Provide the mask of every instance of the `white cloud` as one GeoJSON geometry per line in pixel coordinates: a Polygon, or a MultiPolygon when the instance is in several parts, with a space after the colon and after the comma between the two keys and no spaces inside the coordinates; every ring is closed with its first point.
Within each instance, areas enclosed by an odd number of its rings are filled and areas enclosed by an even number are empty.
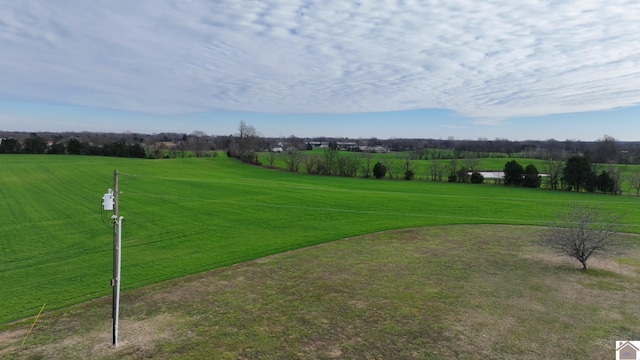
{"type": "Polygon", "coordinates": [[[3,81],[0,98],[27,101],[58,103],[164,114],[216,110],[294,113],[341,113],[391,111],[428,108],[447,108],[490,124],[508,117],[599,110],[640,104],[640,52],[636,51],[640,40],[640,3],[636,1],[437,1],[315,2],[308,0],[220,1],[119,0],[92,2],[76,0],[60,1],[0,1],[0,77],[3,81]]]}

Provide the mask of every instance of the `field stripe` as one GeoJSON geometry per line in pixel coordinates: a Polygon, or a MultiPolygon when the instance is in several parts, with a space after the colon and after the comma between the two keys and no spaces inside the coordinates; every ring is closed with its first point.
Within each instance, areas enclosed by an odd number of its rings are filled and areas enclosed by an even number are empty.
{"type": "MultiPolygon", "coordinates": [[[[242,201],[195,198],[179,196],[150,194],[149,193],[127,192],[132,195],[156,198],[162,198],[194,202],[224,203],[252,207],[265,207],[302,210],[350,213],[358,214],[377,215],[405,217],[405,216],[431,218],[449,219],[465,221],[484,221],[488,224],[497,222],[507,224],[521,224],[547,226],[551,226],[559,224],[558,222],[526,219],[522,219],[485,217],[461,216],[444,215],[421,213],[409,213],[382,211],[347,209],[341,208],[314,206],[286,205],[269,203],[248,202],[242,201]]],[[[620,223],[617,225],[633,227],[640,227],[640,224],[632,223],[620,223]]]]}

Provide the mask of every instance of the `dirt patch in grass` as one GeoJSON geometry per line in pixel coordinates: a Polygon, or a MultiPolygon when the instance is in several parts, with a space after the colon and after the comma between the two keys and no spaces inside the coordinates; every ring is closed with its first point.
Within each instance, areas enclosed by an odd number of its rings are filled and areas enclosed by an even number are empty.
{"type": "Polygon", "coordinates": [[[21,344],[21,343],[27,334],[28,330],[12,330],[0,331],[0,358],[5,356],[16,349],[16,344],[21,344]]]}
{"type": "Polygon", "coordinates": [[[10,359],[62,359],[101,358],[107,359],[170,358],[261,359],[450,358],[609,358],[614,355],[614,341],[635,336],[640,325],[640,282],[637,278],[639,251],[626,252],[624,264],[617,262],[616,258],[592,259],[590,271],[580,271],[572,261],[556,257],[536,247],[533,240],[541,229],[532,227],[466,225],[401,230],[364,236],[285,253],[258,260],[123,293],[120,345],[117,349],[111,347],[110,299],[106,298],[64,311],[45,314],[26,346],[21,347],[24,324],[7,325],[0,333],[0,354],[10,359]]]}
{"type": "MultiPolygon", "coordinates": [[[[180,321],[170,315],[162,314],[146,319],[126,319],[120,322],[119,340],[118,348],[112,347],[112,329],[110,321],[101,321],[98,327],[90,328],[80,323],[67,323],[54,321],[53,327],[41,324],[40,335],[28,340],[24,346],[21,345],[22,339],[15,336],[2,340],[2,344],[7,346],[0,354],[4,356],[22,358],[23,354],[27,358],[56,359],[120,358],[145,358],[153,356],[157,352],[159,343],[176,341],[173,329],[180,326],[180,321]],[[57,330],[61,331],[68,335],[59,338],[55,337],[49,341],[43,341],[42,336],[46,337],[46,333],[57,330]]],[[[6,333],[25,333],[15,330],[6,333]]],[[[0,332],[3,338],[6,332],[0,332]]],[[[49,321],[54,319],[49,316],[49,321]]]]}

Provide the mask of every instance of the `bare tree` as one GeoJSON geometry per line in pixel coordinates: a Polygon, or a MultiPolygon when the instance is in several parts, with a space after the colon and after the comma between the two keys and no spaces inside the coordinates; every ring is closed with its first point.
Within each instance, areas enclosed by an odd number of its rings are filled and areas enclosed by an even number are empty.
{"type": "Polygon", "coordinates": [[[635,171],[637,172],[632,173],[628,179],[630,190],[632,189],[636,191],[636,196],[640,196],[640,171],[635,171]]]}
{"type": "Polygon", "coordinates": [[[163,143],[161,146],[157,146],[155,141],[149,137],[145,140],[145,147],[148,153],[155,159],[159,159],[163,157],[163,153],[162,151],[166,146],[165,147],[163,143]],[[160,149],[160,147],[163,148],[163,149],[160,149]]]}
{"type": "Polygon", "coordinates": [[[180,156],[181,158],[185,158],[186,156],[186,152],[188,148],[189,135],[185,134],[182,137],[181,141],[179,142],[177,147],[180,152],[180,156]]]}
{"type": "Polygon", "coordinates": [[[382,163],[386,168],[388,177],[393,180],[395,175],[396,177],[399,171],[400,172],[398,168],[398,161],[399,160],[388,157],[386,157],[382,159],[382,163]]]}
{"type": "Polygon", "coordinates": [[[304,145],[304,141],[300,138],[299,138],[294,135],[290,135],[285,141],[286,145],[285,146],[285,150],[289,150],[290,148],[294,148],[298,150],[303,149],[304,145]]]}
{"type": "Polygon", "coordinates": [[[564,163],[561,161],[555,161],[550,158],[547,161],[544,171],[547,175],[545,178],[547,187],[552,190],[556,190],[560,189],[561,185],[561,181],[562,173],[564,167],[564,163]]]}
{"type": "Polygon", "coordinates": [[[337,165],[337,171],[339,176],[350,177],[355,177],[357,174],[361,162],[359,157],[355,156],[340,156],[337,160],[336,167],[337,165]]]}
{"type": "Polygon", "coordinates": [[[204,148],[206,144],[206,139],[207,135],[206,133],[202,131],[196,130],[191,135],[189,139],[192,144],[195,151],[195,156],[198,157],[202,157],[204,148]]]}
{"type": "Polygon", "coordinates": [[[613,183],[613,194],[622,194],[622,172],[627,167],[622,167],[618,166],[614,163],[607,163],[606,171],[613,183]]]}
{"type": "Polygon", "coordinates": [[[405,178],[408,180],[413,178],[414,174],[414,161],[419,155],[416,151],[412,151],[405,157],[403,165],[404,166],[404,170],[405,178]]]}
{"type": "Polygon", "coordinates": [[[437,159],[432,159],[429,164],[425,167],[425,170],[430,177],[431,181],[436,181],[437,179],[437,174],[438,170],[441,166],[441,165],[437,159]]]}
{"type": "Polygon", "coordinates": [[[326,148],[324,154],[324,159],[323,163],[321,167],[321,173],[324,175],[335,175],[336,171],[336,166],[337,160],[339,156],[338,154],[338,150],[333,148],[326,148]]]}
{"type": "Polygon", "coordinates": [[[372,163],[373,157],[371,153],[370,152],[366,152],[362,154],[362,159],[363,161],[361,162],[362,166],[362,171],[364,179],[365,178],[369,178],[371,175],[372,163]]]}
{"type": "Polygon", "coordinates": [[[430,172],[432,181],[443,181],[445,172],[446,172],[447,168],[447,166],[443,165],[441,161],[442,160],[436,159],[438,158],[433,158],[431,161],[430,172]]]}
{"type": "Polygon", "coordinates": [[[461,182],[466,183],[470,181],[470,170],[463,164],[460,168],[459,170],[455,171],[455,174],[458,182],[461,182]]]}
{"type": "Polygon", "coordinates": [[[336,171],[337,175],[342,176],[346,176],[347,168],[347,162],[348,158],[345,156],[340,156],[337,158],[336,165],[336,171]]]}
{"type": "Polygon", "coordinates": [[[319,173],[319,167],[322,163],[322,160],[316,155],[306,155],[303,160],[307,174],[315,174],[319,173]]]}
{"type": "Polygon", "coordinates": [[[233,155],[240,159],[240,160],[251,163],[257,163],[257,156],[255,150],[257,144],[258,136],[259,136],[256,130],[253,126],[248,125],[242,120],[238,128],[238,133],[236,141],[237,147],[237,153],[233,155]]]}
{"type": "Polygon", "coordinates": [[[269,166],[273,168],[277,155],[278,154],[271,149],[269,149],[268,158],[269,166]]]}
{"type": "Polygon", "coordinates": [[[604,135],[603,138],[597,140],[595,149],[593,157],[593,162],[600,163],[617,162],[618,158],[618,154],[617,143],[616,139],[608,135],[604,135]]]}
{"type": "Polygon", "coordinates": [[[424,158],[422,157],[426,158],[426,153],[428,152],[424,149],[417,149],[410,151],[410,152],[408,156],[411,160],[420,160],[424,158]]]}
{"type": "Polygon", "coordinates": [[[602,208],[592,205],[574,204],[571,209],[559,215],[560,225],[552,228],[544,233],[542,237],[542,245],[554,251],[560,255],[566,256],[577,259],[583,266],[583,270],[587,270],[587,261],[594,253],[605,253],[614,249],[616,245],[617,233],[616,221],[618,218],[609,213],[603,211],[602,208]]]}
{"type": "Polygon", "coordinates": [[[628,152],[627,154],[628,162],[632,164],[639,164],[640,162],[640,144],[638,143],[633,143],[628,145],[628,152]]]}
{"type": "Polygon", "coordinates": [[[476,154],[472,154],[468,157],[465,157],[464,162],[464,166],[469,172],[473,172],[477,170],[477,169],[480,165],[481,161],[477,153],[476,154]]]}
{"type": "Polygon", "coordinates": [[[449,180],[450,182],[454,182],[457,181],[457,177],[456,173],[458,160],[457,156],[453,155],[455,156],[450,160],[448,167],[449,173],[450,171],[449,180]]]}
{"type": "Polygon", "coordinates": [[[287,165],[288,170],[292,172],[298,172],[299,170],[299,166],[302,160],[302,155],[297,149],[292,147],[284,153],[283,154],[283,159],[284,161],[287,165]]]}

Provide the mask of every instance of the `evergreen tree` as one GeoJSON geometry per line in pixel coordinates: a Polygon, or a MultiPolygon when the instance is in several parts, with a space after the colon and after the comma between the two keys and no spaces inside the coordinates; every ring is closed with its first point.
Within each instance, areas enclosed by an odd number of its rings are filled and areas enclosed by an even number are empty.
{"type": "Polygon", "coordinates": [[[537,169],[533,164],[530,164],[524,169],[523,186],[530,188],[539,188],[541,184],[541,177],[537,169]]]}
{"type": "Polygon", "coordinates": [[[524,170],[522,166],[514,160],[513,160],[506,163],[504,169],[504,181],[505,185],[510,185],[521,186],[524,176],[524,170]]]}
{"type": "Polygon", "coordinates": [[[384,178],[386,174],[387,170],[385,165],[379,162],[375,162],[377,163],[375,164],[372,171],[375,178],[378,179],[384,178]]]}
{"type": "Polygon", "coordinates": [[[592,168],[589,158],[584,156],[574,155],[568,159],[563,170],[563,182],[566,189],[575,191],[588,190],[595,187],[593,183],[594,174],[592,168]]]}

